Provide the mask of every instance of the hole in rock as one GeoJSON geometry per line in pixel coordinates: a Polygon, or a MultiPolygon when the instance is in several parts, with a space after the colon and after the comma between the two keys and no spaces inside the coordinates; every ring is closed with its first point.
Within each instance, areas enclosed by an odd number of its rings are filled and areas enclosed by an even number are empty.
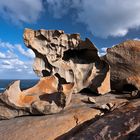
{"type": "Polygon", "coordinates": [[[20,80],[20,85],[21,91],[25,90],[34,86],[38,83],[39,79],[24,79],[20,80]]]}
{"type": "Polygon", "coordinates": [[[46,40],[46,37],[40,34],[36,36],[37,39],[42,40],[46,40]]]}
{"type": "Polygon", "coordinates": [[[138,89],[133,85],[131,84],[125,84],[123,87],[123,91],[130,91],[130,92],[138,89]]]}
{"type": "Polygon", "coordinates": [[[48,103],[52,103],[53,100],[57,106],[61,106],[65,105],[65,97],[63,93],[61,92],[55,92],[57,93],[47,94],[41,95],[39,96],[40,100],[50,102],[48,103]]]}
{"type": "Polygon", "coordinates": [[[76,50],[69,50],[65,51],[62,59],[66,61],[69,61],[70,59],[74,61],[74,63],[80,63],[82,64],[87,63],[85,64],[90,63],[95,62],[95,61],[99,59],[99,58],[96,51],[94,51],[90,49],[76,49],[78,50],[74,49],[76,50]]]}
{"type": "Polygon", "coordinates": [[[53,36],[59,37],[62,33],[61,31],[55,30],[53,34],[53,36]]]}
{"type": "Polygon", "coordinates": [[[50,72],[46,70],[42,70],[43,77],[46,77],[51,75],[51,73],[50,72]]]}
{"type": "Polygon", "coordinates": [[[92,91],[92,90],[88,88],[85,88],[83,89],[79,92],[83,95],[93,95],[91,96],[95,95],[93,96],[99,96],[99,94],[97,94],[97,93],[92,91]]]}
{"type": "Polygon", "coordinates": [[[66,84],[68,82],[66,80],[57,73],[55,75],[59,80],[59,84],[61,85],[62,84],[66,84]]]}

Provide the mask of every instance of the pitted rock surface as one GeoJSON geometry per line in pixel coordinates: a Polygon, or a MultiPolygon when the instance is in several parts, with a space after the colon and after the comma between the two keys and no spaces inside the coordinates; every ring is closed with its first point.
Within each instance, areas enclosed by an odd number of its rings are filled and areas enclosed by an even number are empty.
{"type": "Polygon", "coordinates": [[[93,91],[102,94],[104,94],[110,91],[110,74],[109,65],[104,61],[99,58],[97,49],[92,42],[88,39],[84,41],[80,39],[80,35],[78,34],[65,34],[64,31],[60,30],[39,30],[35,31],[30,29],[25,29],[24,35],[24,39],[25,45],[33,50],[36,56],[34,63],[33,68],[35,72],[38,76],[43,77],[52,75],[56,75],[62,83],[74,83],[74,87],[73,92],[77,93],[78,92],[85,88],[89,88],[93,91]]]}

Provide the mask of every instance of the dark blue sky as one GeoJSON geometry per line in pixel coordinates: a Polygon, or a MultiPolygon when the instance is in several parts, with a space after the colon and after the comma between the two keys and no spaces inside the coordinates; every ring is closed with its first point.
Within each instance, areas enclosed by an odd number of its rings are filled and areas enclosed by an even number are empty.
{"type": "Polygon", "coordinates": [[[34,55],[32,51],[28,49],[24,46],[23,37],[22,39],[24,28],[41,29],[59,29],[63,30],[67,33],[80,33],[82,39],[88,37],[96,46],[99,50],[100,54],[104,54],[105,48],[112,46],[128,39],[140,39],[140,0],[129,0],[125,1],[119,0],[116,3],[116,0],[99,0],[101,1],[93,0],[31,0],[11,0],[9,4],[7,0],[1,0],[0,3],[0,67],[1,65],[0,74],[0,79],[5,79],[37,78],[32,70],[32,66],[34,55]]]}

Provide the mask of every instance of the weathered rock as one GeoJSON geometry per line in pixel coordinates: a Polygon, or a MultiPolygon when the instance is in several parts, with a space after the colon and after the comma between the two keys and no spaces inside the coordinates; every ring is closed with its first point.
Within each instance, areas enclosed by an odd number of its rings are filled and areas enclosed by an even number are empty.
{"type": "Polygon", "coordinates": [[[47,114],[56,113],[60,111],[70,103],[73,89],[73,85],[72,83],[66,84],[60,84],[57,77],[53,76],[49,76],[47,77],[41,78],[39,82],[34,86],[33,87],[26,90],[21,91],[20,88],[19,83],[20,85],[20,81],[16,81],[10,85],[9,86],[5,91],[4,93],[0,94],[0,109],[1,107],[0,115],[0,119],[5,119],[24,115],[35,114],[47,114]]]}
{"type": "MultiPolygon", "coordinates": [[[[105,116],[101,118],[95,122],[92,123],[88,126],[84,128],[80,131],[79,129],[78,132],[73,138],[69,138],[72,137],[72,135],[66,138],[67,137],[63,137],[63,139],[78,140],[101,140],[105,139],[110,140],[120,140],[118,139],[125,140],[131,138],[132,138],[132,136],[130,137],[131,132],[136,131],[134,130],[139,131],[137,130],[140,126],[140,100],[135,100],[131,102],[105,116]]],[[[138,138],[138,136],[134,138],[138,138]]]]}
{"type": "Polygon", "coordinates": [[[24,41],[27,47],[32,49],[34,52],[36,56],[33,68],[36,74],[41,77],[53,75],[56,75],[62,83],[66,83],[70,82],[75,84],[74,85],[73,92],[77,93],[78,92],[85,88],[89,88],[93,91],[102,94],[106,93],[110,91],[110,74],[109,65],[104,61],[100,59],[97,53],[97,49],[95,47],[89,39],[82,41],[79,34],[65,34],[64,31],[60,30],[39,30],[35,31],[30,29],[25,29],[24,36],[24,41]]]}
{"type": "Polygon", "coordinates": [[[126,139],[137,138],[140,128],[140,100],[132,100],[140,97],[140,65],[139,61],[140,55],[140,41],[127,41],[107,50],[107,55],[100,59],[97,53],[98,52],[96,48],[89,39],[81,40],[79,34],[65,34],[64,31],[58,30],[41,30],[35,31],[27,28],[24,33],[24,41],[27,47],[32,49],[36,56],[33,68],[36,74],[42,78],[40,80],[36,85],[31,88],[21,91],[20,86],[19,87],[20,81],[16,81],[7,88],[4,93],[0,94],[0,120],[22,116],[33,115],[26,117],[22,117],[9,120],[0,121],[0,139],[16,140],[18,139],[22,140],[27,139],[41,140],[79,139],[97,140],[104,139],[126,139]],[[112,87],[113,89],[122,90],[130,88],[132,90],[131,94],[115,94],[111,93],[105,94],[106,93],[110,91],[110,68],[108,64],[109,63],[111,67],[111,75],[112,87]],[[89,88],[90,90],[100,94],[106,95],[96,96],[92,94],[78,93],[78,92],[85,88],[89,88]],[[36,115],[43,115],[45,114],[51,114],[44,116],[33,116],[36,115]],[[77,93],[72,96],[72,93],[77,93]]]}
{"type": "Polygon", "coordinates": [[[128,40],[124,42],[111,48],[107,49],[107,53],[103,60],[105,60],[107,61],[111,68],[111,83],[112,89],[121,90],[140,90],[140,53],[140,41],[132,40],[128,40]]]}
{"type": "Polygon", "coordinates": [[[62,139],[66,140],[64,136],[70,133],[70,137],[73,133],[71,132],[76,132],[80,129],[82,128],[86,128],[89,121],[91,120],[95,120],[105,113],[104,110],[99,110],[101,109],[96,108],[96,106],[101,106],[102,104],[106,104],[110,102],[115,102],[116,100],[116,105],[117,107],[123,103],[125,103],[129,101],[125,99],[123,99],[124,95],[108,94],[107,94],[100,96],[92,96],[88,94],[84,94],[84,95],[79,93],[72,96],[72,99],[69,105],[62,111],[58,113],[50,115],[40,116],[33,116],[21,117],[8,120],[0,121],[0,139],[5,140],[18,140],[16,139],[25,140],[31,140],[29,139],[37,140],[41,140],[39,139],[46,140],[62,139]],[[92,97],[95,98],[96,102],[95,104],[92,104],[88,102],[88,97],[92,97]]]}
{"type": "Polygon", "coordinates": [[[5,140],[18,140],[16,139],[25,140],[32,140],[30,139],[37,140],[41,140],[39,139],[46,140],[53,140],[58,137],[69,131],[73,128],[83,123],[84,122],[96,117],[96,116],[100,115],[100,111],[98,110],[86,107],[77,107],[63,113],[51,115],[41,116],[36,117],[34,116],[22,117],[9,120],[1,121],[0,122],[0,139],[5,140]]]}

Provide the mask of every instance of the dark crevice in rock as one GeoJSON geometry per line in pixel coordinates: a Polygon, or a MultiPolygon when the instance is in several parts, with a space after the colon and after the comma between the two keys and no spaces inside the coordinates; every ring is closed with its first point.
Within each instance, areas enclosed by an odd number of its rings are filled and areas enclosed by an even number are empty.
{"type": "Polygon", "coordinates": [[[64,93],[60,92],[55,92],[57,93],[47,94],[41,95],[39,96],[40,100],[49,102],[50,104],[54,101],[57,106],[60,106],[64,108],[65,106],[65,97],[64,93]]]}
{"type": "Polygon", "coordinates": [[[42,40],[46,40],[46,37],[40,34],[35,36],[37,37],[35,38],[42,40]]]}
{"type": "Polygon", "coordinates": [[[55,75],[59,80],[59,85],[62,84],[67,84],[68,83],[64,78],[59,75],[59,73],[56,73],[55,75]]]}
{"type": "Polygon", "coordinates": [[[130,140],[140,140],[140,127],[137,128],[137,129],[132,132],[127,136],[126,135],[125,139],[130,140]]]}
{"type": "Polygon", "coordinates": [[[137,89],[134,85],[130,84],[124,84],[123,87],[122,91],[126,91],[131,92],[137,90],[137,89]]]}
{"type": "Polygon", "coordinates": [[[51,73],[50,72],[46,70],[42,70],[43,77],[46,77],[51,75],[51,73]]]}
{"type": "Polygon", "coordinates": [[[62,59],[66,61],[72,60],[75,64],[76,63],[83,64],[92,63],[99,60],[99,57],[97,57],[97,52],[93,51],[94,50],[84,49],[75,49],[71,50],[72,49],[65,51],[62,59]]]}

